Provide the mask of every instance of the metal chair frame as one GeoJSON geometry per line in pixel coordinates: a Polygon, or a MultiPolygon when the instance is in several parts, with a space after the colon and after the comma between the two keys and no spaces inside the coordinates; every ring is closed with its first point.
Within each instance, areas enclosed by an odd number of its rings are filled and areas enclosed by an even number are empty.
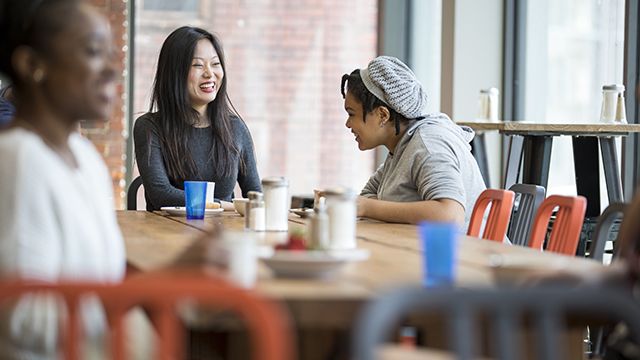
{"type": "Polygon", "coordinates": [[[554,209],[558,208],[548,241],[544,250],[574,256],[576,252],[586,209],[586,198],[579,196],[568,196],[552,195],[544,200],[537,211],[531,231],[529,247],[542,250],[548,229],[548,225],[554,209]]]}
{"type": "Polygon", "coordinates": [[[508,189],[515,193],[514,203],[510,221],[507,233],[509,240],[515,245],[528,246],[531,229],[532,224],[536,213],[545,196],[545,188],[539,185],[525,184],[514,184],[508,189]]]}
{"type": "Polygon", "coordinates": [[[127,191],[127,210],[137,210],[137,194],[139,189],[143,184],[143,182],[141,176],[137,176],[131,183],[127,191]]]}
{"type": "Polygon", "coordinates": [[[626,209],[627,205],[623,203],[612,203],[606,208],[598,218],[598,219],[594,233],[594,238],[589,249],[589,257],[602,263],[603,259],[605,246],[612,228],[616,220],[623,218],[625,209],[626,209]]]}
{"type": "Polygon", "coordinates": [[[449,325],[446,329],[451,349],[459,360],[475,359],[474,351],[477,345],[476,316],[483,315],[482,319],[489,319],[494,351],[496,359],[514,359],[522,357],[518,343],[518,332],[522,327],[523,315],[528,319],[527,326],[535,331],[537,359],[554,360],[563,359],[561,335],[568,315],[585,315],[590,319],[606,320],[614,322],[624,321],[636,338],[640,333],[640,309],[635,301],[627,294],[610,289],[596,288],[584,288],[548,287],[521,289],[471,289],[404,287],[387,292],[369,304],[361,313],[353,330],[353,344],[354,359],[359,360],[375,359],[376,346],[386,341],[397,324],[411,314],[422,313],[441,315],[449,325]]]}
{"type": "Polygon", "coordinates": [[[124,319],[129,310],[137,306],[142,306],[150,317],[158,334],[159,340],[154,358],[165,360],[182,358],[183,345],[182,324],[177,315],[178,307],[184,303],[206,307],[211,306],[221,310],[229,310],[239,315],[249,329],[252,358],[268,360],[293,359],[292,336],[288,317],[282,306],[267,300],[250,291],[232,286],[221,278],[209,274],[205,275],[199,272],[174,269],[170,271],[147,273],[132,277],[119,284],[103,284],[67,282],[48,284],[20,281],[0,283],[0,300],[16,299],[23,295],[36,293],[44,295],[61,296],[67,308],[68,319],[61,324],[62,348],[65,359],[72,360],[79,359],[83,336],[80,325],[80,311],[81,299],[88,295],[97,296],[104,306],[110,328],[111,359],[126,359],[124,319]]]}
{"type": "Polygon", "coordinates": [[[514,200],[514,192],[509,190],[489,189],[485,189],[480,195],[476,201],[471,217],[467,235],[479,237],[485,211],[491,205],[486,221],[482,238],[500,242],[504,241],[506,235],[514,200]]]}

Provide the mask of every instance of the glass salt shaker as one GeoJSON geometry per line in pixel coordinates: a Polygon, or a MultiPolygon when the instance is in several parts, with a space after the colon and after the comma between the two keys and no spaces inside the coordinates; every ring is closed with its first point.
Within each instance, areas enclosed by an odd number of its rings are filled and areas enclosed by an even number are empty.
{"type": "Polygon", "coordinates": [[[249,191],[248,194],[249,199],[245,213],[248,214],[248,229],[255,231],[265,231],[265,204],[263,200],[263,193],[255,191],[249,191]]]}
{"type": "Polygon", "coordinates": [[[602,88],[603,99],[602,101],[600,121],[608,123],[612,123],[616,121],[618,95],[624,92],[624,85],[616,84],[612,84],[610,85],[604,85],[602,88]]]}
{"type": "Polygon", "coordinates": [[[344,188],[329,189],[325,191],[326,203],[327,211],[329,219],[329,249],[339,250],[356,249],[355,226],[356,228],[356,204],[355,200],[357,195],[353,190],[344,188]]]}
{"type": "Polygon", "coordinates": [[[499,91],[497,88],[493,87],[489,89],[488,88],[489,108],[489,113],[488,120],[492,122],[497,122],[498,120],[499,97],[499,91]]]}
{"type": "Polygon", "coordinates": [[[288,181],[283,177],[271,177],[262,179],[262,184],[264,192],[265,214],[265,231],[288,231],[288,210],[289,206],[288,195],[288,181]]]}
{"type": "Polygon", "coordinates": [[[251,211],[250,204],[250,199],[255,196],[255,194],[260,192],[254,191],[248,191],[247,194],[248,201],[244,203],[245,208],[244,215],[244,222],[245,220],[244,228],[247,230],[251,230],[250,209],[251,211]]]}
{"type": "Polygon", "coordinates": [[[499,89],[492,87],[488,89],[480,89],[479,104],[477,120],[496,122],[499,121],[498,120],[499,89]]]}
{"type": "Polygon", "coordinates": [[[329,246],[329,219],[326,211],[325,198],[321,197],[318,202],[311,217],[310,228],[310,247],[314,249],[327,249],[329,246]]]}
{"type": "Polygon", "coordinates": [[[487,90],[483,89],[481,89],[478,101],[478,113],[476,119],[476,120],[480,121],[484,121],[488,120],[489,116],[489,98],[487,90]]]}

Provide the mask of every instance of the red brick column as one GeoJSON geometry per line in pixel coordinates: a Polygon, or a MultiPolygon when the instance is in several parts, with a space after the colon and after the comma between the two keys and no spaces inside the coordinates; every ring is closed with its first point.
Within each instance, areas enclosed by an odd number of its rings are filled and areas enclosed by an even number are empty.
{"type": "Polygon", "coordinates": [[[103,11],[110,21],[113,34],[114,45],[117,50],[118,95],[115,100],[111,118],[106,121],[86,121],[81,124],[81,133],[91,140],[107,164],[113,183],[115,208],[123,208],[126,139],[125,134],[126,125],[125,112],[125,101],[124,96],[126,83],[123,75],[126,64],[126,48],[128,44],[127,33],[127,0],[90,0],[88,1],[103,11]]]}

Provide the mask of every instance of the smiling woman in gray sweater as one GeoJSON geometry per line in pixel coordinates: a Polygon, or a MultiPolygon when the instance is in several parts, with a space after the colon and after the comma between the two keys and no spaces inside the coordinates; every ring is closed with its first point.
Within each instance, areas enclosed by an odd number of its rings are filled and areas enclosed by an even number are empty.
{"type": "Polygon", "coordinates": [[[348,118],[345,125],[354,135],[360,150],[367,150],[382,145],[390,152],[384,163],[369,180],[358,198],[358,215],[390,222],[417,223],[423,220],[456,222],[466,229],[476,199],[485,188],[478,166],[470,151],[469,143],[475,134],[470,128],[458,126],[444,114],[423,115],[422,111],[426,105],[427,97],[421,85],[411,70],[397,58],[382,56],[371,61],[367,68],[354,70],[351,74],[343,76],[341,89],[348,118]]]}
{"type": "Polygon", "coordinates": [[[157,210],[164,206],[184,206],[184,180],[215,181],[215,198],[219,201],[231,201],[236,182],[240,186],[243,197],[250,190],[262,191],[255,160],[253,143],[248,129],[240,117],[234,112],[227,95],[224,56],[221,44],[215,36],[203,29],[185,26],[177,29],[168,36],[161,49],[154,85],[150,112],[138,118],[133,129],[137,163],[143,180],[148,210],[157,210]]]}

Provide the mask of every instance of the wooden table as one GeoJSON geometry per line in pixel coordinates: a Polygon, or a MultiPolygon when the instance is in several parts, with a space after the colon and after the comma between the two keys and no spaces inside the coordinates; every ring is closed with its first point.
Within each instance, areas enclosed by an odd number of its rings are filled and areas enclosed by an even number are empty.
{"type": "MultiPolygon", "coordinates": [[[[640,132],[640,124],[615,124],[601,123],[579,124],[539,123],[524,121],[506,121],[493,123],[483,122],[458,122],[459,125],[469,126],[480,133],[478,143],[482,144],[482,131],[496,130],[510,138],[502,187],[507,188],[519,181],[522,162],[522,183],[537,184],[547,188],[553,137],[560,136],[572,136],[572,141],[577,193],[588,199],[586,217],[594,217],[600,215],[599,165],[598,160],[598,144],[601,152],[609,202],[624,202],[617,153],[615,145],[615,137],[626,136],[631,133],[640,132]]],[[[481,144],[476,153],[480,162],[487,160],[481,144]]]]}
{"type": "MultiPolygon", "coordinates": [[[[327,279],[285,279],[273,277],[267,268],[260,264],[258,272],[257,291],[287,304],[299,332],[310,330],[349,331],[360,307],[377,293],[392,286],[404,283],[420,283],[422,278],[422,254],[416,226],[386,223],[369,220],[358,220],[357,225],[358,246],[371,251],[369,260],[347,265],[336,277],[327,279]]],[[[200,220],[187,220],[183,217],[171,217],[164,214],[139,211],[118,211],[117,216],[125,241],[128,262],[138,269],[146,271],[168,266],[183,251],[194,242],[195,237],[215,223],[221,223],[229,230],[242,230],[244,219],[237,214],[228,212],[200,220]]],[[[502,271],[491,264],[527,264],[544,268],[551,266],[570,267],[584,271],[600,271],[603,265],[590,260],[536,251],[528,248],[507,245],[464,236],[460,238],[456,282],[457,286],[465,287],[494,286],[502,271]]],[[[289,221],[290,230],[304,230],[308,221],[292,216],[289,221]]],[[[287,234],[269,234],[260,241],[273,243],[285,239],[287,234]]]]}

